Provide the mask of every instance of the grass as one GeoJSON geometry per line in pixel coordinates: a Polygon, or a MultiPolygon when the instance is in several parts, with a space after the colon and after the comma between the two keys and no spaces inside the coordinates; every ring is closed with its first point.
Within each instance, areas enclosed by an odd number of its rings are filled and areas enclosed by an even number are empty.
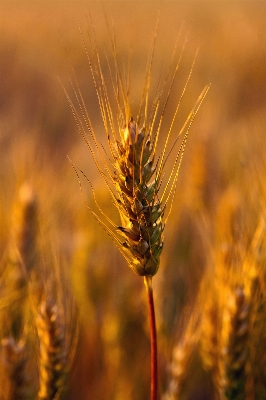
{"type": "MultiPolygon", "coordinates": [[[[131,176],[134,188],[124,174],[129,174],[129,158],[135,155],[133,135],[140,132],[145,117],[145,100],[142,114],[138,114],[142,91],[147,94],[148,83],[145,79],[147,57],[155,30],[147,26],[147,14],[155,26],[157,11],[142,3],[135,10],[141,30],[123,17],[124,11],[113,3],[113,12],[117,56],[126,102],[119,103],[122,117],[116,122],[116,101],[110,77],[117,78],[106,25],[96,4],[91,5],[102,70],[107,91],[101,86],[104,107],[112,106],[114,125],[121,152],[114,150],[115,161],[106,146],[106,123],[111,133],[110,116],[102,120],[86,54],[73,13],[73,5],[52,7],[48,4],[17,9],[5,4],[0,49],[4,62],[1,109],[1,208],[0,212],[1,240],[0,312],[2,349],[1,378],[1,398],[32,398],[44,398],[91,399],[147,399],[150,395],[150,332],[142,274],[150,282],[151,274],[157,326],[158,378],[153,380],[153,398],[174,399],[265,399],[265,358],[261,350],[265,343],[265,273],[264,268],[265,198],[264,179],[265,175],[263,122],[265,89],[259,71],[263,70],[264,40],[258,47],[257,36],[263,37],[264,9],[249,9],[247,4],[230,6],[230,17],[221,5],[198,6],[180,5],[178,22],[166,3],[162,8],[153,60],[148,107],[156,97],[160,75],[162,83],[170,64],[174,73],[176,64],[171,59],[182,18],[188,21],[190,33],[171,95],[164,114],[158,145],[151,150],[150,158],[142,164],[142,170],[147,166],[147,183],[152,182],[156,195],[142,194],[139,201],[149,207],[144,224],[136,209],[132,210],[141,232],[138,237],[130,224],[128,203],[135,199],[134,182],[139,183],[137,166],[131,176]],[[211,80],[212,86],[191,129],[178,179],[168,185],[170,197],[163,192],[179,149],[174,149],[162,174],[165,138],[189,74],[197,46],[200,47],[189,85],[178,111],[172,138],[176,137],[203,87],[211,80]],[[80,139],[65,96],[57,80],[58,75],[73,103],[73,89],[69,81],[72,71],[69,65],[73,65],[97,140],[111,175],[112,194],[101,178],[108,175],[102,160],[100,174],[86,146],[80,139]],[[152,269],[146,271],[140,244],[145,229],[152,269]],[[160,208],[164,211],[154,217],[161,229],[154,243],[147,225],[160,208]],[[111,236],[122,250],[122,256],[97,221],[92,218],[91,211],[108,227],[111,236]],[[65,154],[70,156],[80,177],[85,205],[80,196],[78,182],[65,154]],[[122,172],[125,180],[112,179],[114,171],[122,172]],[[175,195],[170,216],[165,224],[174,191],[175,195]],[[153,257],[163,241],[164,247],[160,255],[153,257]],[[159,178],[165,178],[162,186],[157,188],[159,178]],[[45,300],[51,305],[50,309],[43,306],[45,300]],[[78,169],[89,178],[91,186],[78,169]],[[73,297],[79,314],[77,320],[73,297]],[[168,35],[167,45],[165,39],[166,26],[168,35]]],[[[91,49],[87,33],[87,22],[80,16],[80,23],[87,49],[91,49]]],[[[95,74],[99,77],[97,54],[93,52],[91,58],[95,74]]],[[[83,5],[75,4],[75,14],[83,15],[83,5]]],[[[112,139],[111,149],[115,150],[116,140],[112,139]]],[[[155,126],[161,121],[158,111],[155,126]]],[[[182,52],[182,39],[177,47],[182,52]]]]}

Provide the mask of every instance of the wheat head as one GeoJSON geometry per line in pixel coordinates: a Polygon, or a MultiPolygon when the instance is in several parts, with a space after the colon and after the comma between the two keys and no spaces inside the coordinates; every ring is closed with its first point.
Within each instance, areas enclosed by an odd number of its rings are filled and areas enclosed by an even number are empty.
{"type": "Polygon", "coordinates": [[[2,340],[3,361],[7,375],[9,379],[9,400],[26,400],[28,397],[29,389],[29,385],[26,368],[27,356],[25,344],[22,340],[18,342],[11,336],[3,339],[2,340]]]}
{"type": "Polygon", "coordinates": [[[40,307],[36,323],[40,346],[39,355],[39,385],[38,400],[52,400],[59,394],[64,386],[67,370],[66,359],[67,361],[65,346],[64,329],[60,320],[59,310],[56,304],[46,299],[42,303],[40,307]]]}
{"type": "MultiPolygon", "coordinates": [[[[182,127],[171,142],[170,138],[179,108],[191,77],[195,59],[192,66],[172,117],[169,121],[162,144],[162,150],[159,155],[157,147],[167,105],[168,105],[184,49],[182,46],[178,61],[175,60],[176,54],[176,47],[174,51],[171,64],[163,82],[151,104],[149,102],[151,74],[156,35],[153,44],[147,67],[145,83],[140,103],[138,115],[133,117],[130,106],[129,91],[129,79],[123,77],[117,57],[117,52],[114,35],[110,33],[114,65],[112,70],[109,59],[107,63],[111,75],[106,79],[102,71],[101,58],[96,46],[95,33],[92,26],[89,34],[89,47],[86,43],[82,33],[81,35],[87,56],[99,105],[101,115],[108,142],[109,151],[100,143],[95,132],[75,75],[72,85],[75,97],[75,101],[66,93],[69,102],[80,134],[85,141],[95,164],[111,196],[113,204],[118,208],[121,221],[120,225],[115,224],[104,212],[100,207],[94,195],[95,202],[100,214],[97,214],[88,206],[93,215],[109,234],[133,271],[141,276],[154,276],[158,270],[160,258],[163,247],[163,233],[166,220],[165,213],[166,206],[169,200],[171,211],[171,205],[176,187],[176,183],[186,144],[189,130],[203,100],[210,86],[205,87],[182,127]],[[183,133],[183,138],[167,180],[163,185],[165,164],[178,139],[183,133]],[[114,100],[116,109],[112,110],[114,100]],[[110,84],[112,88],[110,93],[110,84]]],[[[80,169],[79,171],[84,175],[92,187],[90,180],[80,169]]],[[[78,175],[78,169],[72,164],[78,175]]]]}
{"type": "Polygon", "coordinates": [[[245,293],[243,287],[237,287],[228,302],[228,308],[224,312],[224,320],[222,332],[222,353],[221,357],[223,378],[222,377],[221,385],[222,391],[226,398],[230,400],[245,399],[246,366],[248,355],[248,348],[250,329],[250,303],[248,297],[245,293]]]}
{"type": "Polygon", "coordinates": [[[36,244],[37,240],[38,224],[37,220],[38,218],[38,211],[37,200],[32,188],[29,184],[25,183],[19,189],[18,200],[14,207],[13,215],[14,235],[14,241],[21,257],[21,261],[26,274],[30,273],[36,266],[37,260],[36,261],[37,253],[36,244]]]}
{"type": "Polygon", "coordinates": [[[198,306],[195,306],[185,326],[181,336],[178,341],[178,342],[174,347],[172,355],[172,360],[169,371],[170,373],[170,379],[165,392],[161,400],[171,400],[187,398],[188,394],[186,385],[189,380],[190,382],[189,369],[199,339],[201,326],[200,315],[198,306]]]}

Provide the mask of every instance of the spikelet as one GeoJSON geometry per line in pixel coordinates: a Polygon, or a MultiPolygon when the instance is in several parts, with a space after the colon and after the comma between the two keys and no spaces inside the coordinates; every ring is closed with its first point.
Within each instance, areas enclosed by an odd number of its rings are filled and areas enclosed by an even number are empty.
{"type": "MultiPolygon", "coordinates": [[[[174,127],[174,123],[192,73],[194,61],[188,75],[184,88],[178,101],[172,118],[168,122],[161,154],[156,156],[157,147],[166,107],[169,101],[184,49],[175,65],[175,48],[170,67],[150,107],[149,102],[150,83],[156,34],[148,63],[145,83],[138,114],[135,118],[131,115],[129,93],[129,82],[122,76],[117,58],[117,51],[114,37],[111,42],[114,62],[114,73],[108,59],[108,64],[110,75],[109,80],[113,89],[109,93],[108,84],[103,74],[101,63],[93,31],[89,36],[89,48],[86,44],[83,35],[81,34],[98,99],[101,116],[108,141],[109,153],[99,142],[88,113],[79,87],[75,76],[72,85],[77,106],[66,93],[69,102],[80,134],[85,141],[97,168],[110,193],[113,202],[119,212],[122,224],[118,227],[101,209],[95,198],[96,205],[105,222],[89,207],[90,211],[108,233],[134,272],[141,276],[154,276],[158,270],[160,257],[163,247],[163,235],[165,223],[164,216],[167,203],[172,201],[176,186],[176,182],[184,152],[190,127],[209,88],[205,87],[180,131],[176,133],[174,139],[170,143],[170,137],[174,127]],[[163,188],[163,179],[165,164],[178,139],[183,133],[183,139],[169,173],[169,177],[163,188]],[[112,110],[112,100],[115,104],[116,112],[112,110]],[[170,73],[172,67],[174,71],[172,77],[170,73]],[[118,117],[115,123],[115,113],[118,117]]],[[[78,175],[76,167],[72,164],[78,175]]]]}
{"type": "Polygon", "coordinates": [[[27,375],[26,366],[27,356],[26,352],[25,345],[22,341],[16,342],[13,337],[7,337],[2,340],[3,361],[9,380],[9,400],[26,400],[29,392],[29,383],[27,379],[27,375]]]}
{"type": "Polygon", "coordinates": [[[40,307],[36,323],[40,346],[39,361],[39,385],[38,400],[53,400],[61,392],[64,387],[67,369],[66,359],[67,360],[66,354],[64,332],[57,305],[48,300],[44,300],[40,307]]]}

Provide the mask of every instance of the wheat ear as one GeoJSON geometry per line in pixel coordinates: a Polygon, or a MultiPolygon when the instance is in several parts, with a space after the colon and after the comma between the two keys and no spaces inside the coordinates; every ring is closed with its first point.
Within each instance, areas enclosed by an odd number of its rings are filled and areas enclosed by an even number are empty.
{"type": "MultiPolygon", "coordinates": [[[[156,328],[152,284],[152,278],[158,271],[163,244],[163,237],[164,227],[171,210],[171,204],[168,216],[164,219],[165,208],[168,202],[173,202],[177,179],[184,153],[190,128],[204,98],[208,92],[209,86],[205,87],[181,128],[175,135],[174,140],[170,141],[178,111],[192,74],[195,58],[172,117],[167,126],[161,154],[156,156],[159,138],[165,113],[175,81],[184,49],[183,45],[179,60],[175,62],[176,46],[173,53],[172,61],[164,80],[159,88],[153,102],[149,104],[151,73],[157,33],[156,29],[150,55],[148,60],[144,88],[140,103],[138,115],[134,118],[131,112],[129,96],[129,77],[123,78],[118,62],[116,45],[113,32],[110,33],[114,65],[114,73],[107,57],[107,63],[110,73],[109,80],[113,90],[109,94],[108,83],[104,77],[92,23],[91,22],[88,48],[81,31],[81,36],[86,53],[99,105],[102,121],[106,134],[110,153],[99,143],[90,118],[75,75],[72,85],[76,103],[66,94],[72,110],[78,129],[79,133],[84,140],[90,152],[97,169],[111,196],[113,203],[119,211],[121,223],[118,227],[104,212],[98,204],[91,182],[84,173],[80,171],[90,184],[98,211],[98,215],[88,206],[89,210],[108,233],[126,260],[131,269],[139,276],[143,276],[147,293],[150,322],[151,354],[151,400],[157,400],[157,351],[156,328]],[[174,148],[178,139],[183,133],[183,139],[175,157],[167,180],[163,188],[164,169],[168,159],[174,148]],[[110,98],[114,98],[117,118],[115,116],[110,98]],[[163,102],[162,94],[166,95],[163,102]]],[[[78,169],[72,164],[78,176],[78,169]]]]}
{"type": "MultiPolygon", "coordinates": [[[[151,73],[156,36],[155,36],[148,63],[145,82],[138,114],[135,119],[131,113],[128,87],[129,83],[122,75],[118,64],[115,40],[111,41],[113,54],[115,72],[112,73],[110,64],[108,59],[110,75],[109,80],[114,90],[109,93],[107,81],[103,74],[101,63],[93,31],[89,36],[89,48],[81,34],[98,100],[100,112],[107,138],[109,149],[109,153],[99,142],[87,110],[75,75],[72,85],[75,97],[76,103],[66,94],[69,102],[80,134],[84,140],[92,156],[94,162],[109,192],[113,202],[120,214],[121,225],[117,226],[101,209],[93,193],[99,213],[97,214],[89,207],[90,211],[108,233],[134,272],[141,276],[154,276],[158,270],[163,244],[164,219],[165,208],[169,200],[171,201],[175,193],[176,183],[184,153],[190,128],[204,98],[209,90],[209,86],[205,87],[181,128],[171,142],[170,137],[174,130],[174,125],[179,108],[184,96],[192,74],[195,60],[193,62],[172,118],[168,123],[163,141],[161,154],[156,156],[159,138],[162,128],[165,111],[169,101],[184,49],[184,45],[179,58],[175,66],[175,48],[171,64],[163,82],[151,106],[149,102],[151,73]],[[164,169],[170,154],[172,153],[178,139],[183,133],[183,139],[175,158],[167,181],[163,188],[164,169]],[[116,112],[111,103],[111,98],[115,99],[116,112]],[[174,71],[172,78],[170,72],[173,67],[174,71]],[[163,102],[163,93],[165,97],[163,102]]],[[[77,168],[72,164],[78,174],[77,168]]],[[[91,186],[89,179],[85,176],[91,186]]]]}
{"type": "Polygon", "coordinates": [[[19,191],[18,197],[15,201],[13,206],[12,221],[12,225],[10,239],[8,246],[2,261],[1,270],[1,278],[5,288],[5,295],[3,300],[1,306],[5,307],[7,305],[9,309],[10,332],[16,340],[20,337],[28,316],[28,292],[30,277],[36,265],[36,259],[37,253],[36,249],[37,217],[37,206],[36,199],[30,186],[24,184],[19,191]]]}
{"type": "MultiPolygon", "coordinates": [[[[217,293],[216,287],[214,288],[208,289],[208,295],[203,308],[200,340],[200,344],[199,348],[202,361],[204,369],[210,372],[214,384],[216,388],[219,388],[220,380],[220,365],[219,361],[220,353],[221,331],[222,324],[221,321],[221,313],[219,301],[219,297],[215,297],[215,293],[217,293]]],[[[203,285],[203,289],[206,294],[207,287],[206,285],[203,285]]]]}
{"type": "Polygon", "coordinates": [[[25,349],[25,345],[23,341],[16,342],[13,337],[7,337],[2,340],[3,360],[4,365],[6,368],[6,372],[8,376],[10,384],[9,387],[9,400],[26,400],[28,393],[29,383],[27,379],[26,367],[26,363],[27,357],[25,349]]]}
{"type": "Polygon", "coordinates": [[[20,187],[18,201],[15,205],[13,213],[14,237],[14,241],[16,245],[19,252],[25,273],[27,274],[33,270],[34,266],[36,266],[36,257],[37,253],[36,248],[36,242],[38,227],[37,218],[38,212],[37,201],[31,186],[26,183],[20,187]]]}
{"type": "Polygon", "coordinates": [[[224,318],[222,332],[222,355],[221,359],[222,365],[221,370],[223,373],[223,378],[221,382],[222,395],[221,397],[230,400],[240,400],[245,398],[246,364],[248,357],[248,347],[250,327],[250,302],[244,291],[243,287],[239,286],[235,290],[229,299],[228,306],[224,313],[224,318]]]}
{"type": "Polygon", "coordinates": [[[191,361],[192,356],[198,342],[200,333],[200,318],[199,311],[196,306],[188,320],[188,321],[184,331],[178,341],[173,350],[172,357],[172,361],[170,367],[170,377],[168,385],[164,395],[163,394],[162,400],[170,400],[181,399],[185,392],[184,388],[186,381],[188,378],[188,371],[189,365],[191,361]]]}
{"type": "Polygon", "coordinates": [[[44,300],[40,307],[36,323],[40,346],[39,361],[39,385],[38,400],[51,400],[56,398],[62,390],[64,386],[67,370],[64,331],[60,318],[58,306],[49,300],[44,300]]]}

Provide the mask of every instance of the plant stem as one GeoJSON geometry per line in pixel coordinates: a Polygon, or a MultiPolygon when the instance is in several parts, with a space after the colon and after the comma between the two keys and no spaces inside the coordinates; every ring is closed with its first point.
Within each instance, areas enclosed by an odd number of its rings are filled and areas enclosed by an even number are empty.
{"type": "Polygon", "coordinates": [[[148,299],[149,318],[150,324],[150,333],[151,355],[151,391],[150,400],[157,400],[157,389],[158,385],[157,366],[157,344],[156,329],[156,325],[154,305],[153,295],[152,282],[152,276],[144,276],[144,283],[147,291],[148,299]]]}

